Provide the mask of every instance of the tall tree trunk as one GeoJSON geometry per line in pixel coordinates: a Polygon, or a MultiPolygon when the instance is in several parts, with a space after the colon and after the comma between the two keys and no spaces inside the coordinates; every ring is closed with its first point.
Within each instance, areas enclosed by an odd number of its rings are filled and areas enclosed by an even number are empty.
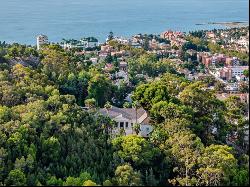
{"type": "Polygon", "coordinates": [[[138,122],[137,117],[137,105],[136,108],[136,124],[138,123],[137,120],[138,122]]]}
{"type": "Polygon", "coordinates": [[[186,165],[186,169],[185,176],[186,180],[185,181],[187,187],[188,185],[188,163],[189,161],[187,157],[186,165]]]}

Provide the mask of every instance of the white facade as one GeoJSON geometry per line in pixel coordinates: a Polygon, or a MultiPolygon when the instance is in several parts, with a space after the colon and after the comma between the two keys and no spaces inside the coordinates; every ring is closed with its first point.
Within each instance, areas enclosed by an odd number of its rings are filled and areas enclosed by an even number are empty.
{"type": "Polygon", "coordinates": [[[243,37],[241,37],[240,40],[236,41],[236,43],[240,45],[245,47],[249,47],[249,40],[247,38],[243,37]]]}
{"type": "Polygon", "coordinates": [[[88,37],[90,38],[82,38],[80,41],[81,44],[86,48],[93,48],[98,46],[99,44],[97,39],[93,37],[88,37]]]}
{"type": "Polygon", "coordinates": [[[41,45],[47,44],[48,42],[48,37],[45,35],[40,35],[38,36],[37,37],[37,50],[40,50],[41,45]]]}
{"type": "Polygon", "coordinates": [[[70,39],[72,40],[66,40],[64,39],[62,43],[62,45],[64,49],[81,48],[83,49],[88,48],[93,48],[98,46],[99,45],[98,40],[92,37],[90,38],[84,38],[80,40],[70,39]]]}
{"type": "Polygon", "coordinates": [[[116,37],[112,40],[119,42],[121,44],[125,44],[126,45],[130,43],[131,42],[127,39],[120,37],[116,37]]]}
{"type": "Polygon", "coordinates": [[[239,76],[241,75],[236,75],[235,78],[239,81],[249,81],[249,78],[244,76],[244,75],[239,76]]]}
{"type": "MultiPolygon", "coordinates": [[[[119,134],[119,133],[123,128],[126,136],[127,135],[136,134],[136,133],[133,129],[134,124],[136,124],[136,120],[135,119],[131,120],[126,118],[122,116],[122,113],[121,115],[114,118],[113,119],[115,122],[116,120],[116,125],[114,129],[113,128],[113,133],[115,134],[119,134]]],[[[139,135],[141,135],[143,137],[148,137],[151,132],[153,131],[153,127],[152,126],[147,124],[143,124],[141,120],[148,116],[147,115],[146,113],[146,116],[139,118],[137,122],[138,123],[140,124],[140,130],[139,135]]]]}
{"type": "Polygon", "coordinates": [[[85,47],[86,48],[93,48],[98,46],[98,42],[92,41],[81,40],[81,42],[85,47]]]}
{"type": "Polygon", "coordinates": [[[99,56],[100,60],[104,60],[108,55],[107,53],[103,53],[99,54],[99,56]]]}
{"type": "Polygon", "coordinates": [[[131,46],[135,48],[142,48],[141,44],[140,43],[132,42],[131,46]]]}
{"type": "Polygon", "coordinates": [[[63,46],[64,49],[68,49],[77,48],[84,48],[84,46],[80,44],[66,43],[64,43],[63,46]]]}
{"type": "Polygon", "coordinates": [[[228,84],[225,88],[226,91],[230,91],[233,92],[238,91],[238,85],[234,83],[235,84],[228,84]]]}
{"type": "Polygon", "coordinates": [[[140,127],[138,135],[140,135],[143,137],[149,137],[151,132],[153,131],[153,127],[149,124],[149,120],[147,112],[141,108],[136,110],[132,108],[118,108],[113,106],[109,109],[100,109],[100,113],[104,115],[109,117],[116,122],[115,126],[112,130],[112,134],[114,135],[118,134],[122,131],[126,133],[124,134],[127,135],[136,134],[134,127],[135,123],[140,125],[140,127]]]}
{"type": "Polygon", "coordinates": [[[123,129],[125,130],[125,134],[127,135],[131,134],[135,134],[135,132],[133,130],[133,125],[136,123],[133,121],[125,118],[121,115],[115,118],[112,119],[117,122],[116,123],[115,129],[113,129],[113,133],[116,134],[118,134],[122,128],[123,129]]]}
{"type": "Polygon", "coordinates": [[[90,58],[90,60],[94,65],[98,63],[98,58],[90,58]]]}
{"type": "Polygon", "coordinates": [[[234,66],[230,67],[232,70],[233,77],[234,76],[238,76],[236,75],[240,76],[243,75],[243,71],[246,70],[248,70],[249,67],[247,66],[234,66]]]}

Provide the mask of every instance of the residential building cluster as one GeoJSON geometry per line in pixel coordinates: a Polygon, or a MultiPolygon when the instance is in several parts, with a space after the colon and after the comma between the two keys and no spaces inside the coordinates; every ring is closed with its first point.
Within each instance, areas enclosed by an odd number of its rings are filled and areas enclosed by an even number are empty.
{"type": "Polygon", "coordinates": [[[64,49],[67,49],[78,48],[82,50],[83,50],[87,48],[93,48],[98,46],[99,44],[97,39],[93,37],[89,37],[87,38],[83,38],[79,40],[71,39],[68,40],[64,39],[62,40],[61,45],[64,49]]]}
{"type": "MultiPolygon", "coordinates": [[[[112,40],[122,45],[138,49],[143,49],[150,53],[155,54],[163,59],[167,59],[175,66],[176,70],[190,80],[201,80],[212,77],[224,85],[224,90],[217,93],[217,98],[223,100],[233,95],[239,96],[242,102],[249,104],[248,94],[241,92],[241,84],[249,84],[249,77],[244,72],[248,71],[249,66],[244,64],[241,59],[220,53],[202,52],[192,49],[188,49],[183,55],[182,46],[187,42],[185,33],[170,30],[164,32],[159,35],[145,35],[139,34],[135,35],[130,38],[118,37],[113,36],[111,31],[106,41],[112,40]],[[186,68],[185,64],[193,65],[193,63],[198,64],[198,68],[194,69],[186,68]],[[182,56],[188,56],[186,59],[182,56]]],[[[69,50],[74,48],[79,49],[75,53],[76,55],[91,56],[84,61],[91,62],[94,66],[103,63],[103,70],[108,76],[113,83],[119,87],[123,83],[130,85],[129,66],[128,60],[130,56],[130,52],[124,48],[115,47],[106,42],[101,45],[95,37],[89,37],[78,40],[62,40],[61,45],[64,49],[69,50]],[[106,59],[110,58],[116,60],[116,65],[106,59]],[[94,48],[96,50],[88,50],[94,48]]],[[[113,106],[108,109],[104,108],[99,110],[101,114],[108,116],[116,122],[116,127],[112,130],[116,134],[123,130],[126,135],[136,133],[132,126],[138,123],[140,126],[140,134],[145,137],[148,137],[153,128],[150,124],[149,116],[145,110],[141,108],[137,110],[133,108],[118,108],[113,106]]],[[[215,30],[205,32],[205,39],[214,43],[219,43],[222,47],[239,51],[249,52],[249,30],[244,29],[224,30],[215,30]]],[[[38,48],[42,45],[48,43],[48,38],[41,34],[37,39],[37,44],[38,48]]],[[[143,74],[137,74],[136,77],[147,77],[143,74]]],[[[129,92],[127,100],[132,103],[129,92]]],[[[207,89],[214,89],[214,87],[210,87],[207,89]]]]}
{"type": "Polygon", "coordinates": [[[174,31],[168,30],[170,31],[166,31],[162,33],[161,34],[160,36],[162,36],[160,37],[168,40],[172,43],[171,44],[172,47],[175,46],[179,48],[186,42],[184,33],[183,33],[179,31],[174,31]]]}
{"type": "Polygon", "coordinates": [[[226,90],[229,91],[235,92],[239,91],[239,88],[242,82],[249,83],[249,79],[250,78],[243,74],[245,70],[246,72],[249,68],[249,66],[241,65],[242,64],[240,59],[236,57],[229,57],[223,54],[213,54],[206,52],[201,52],[197,54],[197,60],[205,66],[210,73],[212,75],[216,78],[222,82],[226,84],[226,90]]]}
{"type": "Polygon", "coordinates": [[[234,50],[238,51],[245,52],[249,53],[249,31],[248,27],[244,28],[225,29],[227,30],[220,29],[218,30],[208,31],[206,33],[206,38],[213,43],[218,43],[220,44],[222,48],[234,50]]]}

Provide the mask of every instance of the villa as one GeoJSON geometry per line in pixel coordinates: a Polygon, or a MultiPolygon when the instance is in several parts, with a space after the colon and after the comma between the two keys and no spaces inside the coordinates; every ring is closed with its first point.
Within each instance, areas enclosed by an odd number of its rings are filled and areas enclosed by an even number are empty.
{"type": "Polygon", "coordinates": [[[149,137],[150,133],[153,131],[153,127],[149,124],[149,117],[146,111],[142,108],[135,110],[137,109],[131,108],[118,108],[113,106],[109,109],[103,108],[98,111],[105,116],[109,117],[116,122],[115,129],[111,130],[113,134],[119,134],[122,129],[124,129],[126,135],[135,134],[137,133],[135,131],[133,127],[137,122],[140,126],[140,129],[139,134],[143,137],[149,137]]]}

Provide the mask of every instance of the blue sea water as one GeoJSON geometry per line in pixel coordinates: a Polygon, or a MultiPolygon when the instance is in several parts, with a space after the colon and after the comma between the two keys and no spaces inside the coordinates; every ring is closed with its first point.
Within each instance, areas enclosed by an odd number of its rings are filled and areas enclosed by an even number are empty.
{"type": "Polygon", "coordinates": [[[158,34],[168,29],[184,31],[203,29],[211,29],[220,26],[212,25],[196,25],[197,23],[241,21],[249,21],[248,17],[249,7],[249,0],[0,0],[0,41],[25,43],[26,44],[35,44],[35,37],[39,34],[46,34],[50,41],[57,42],[64,38],[72,38],[79,39],[85,36],[94,36],[103,41],[111,30],[118,36],[129,36],[140,33],[149,33],[158,34]]]}

